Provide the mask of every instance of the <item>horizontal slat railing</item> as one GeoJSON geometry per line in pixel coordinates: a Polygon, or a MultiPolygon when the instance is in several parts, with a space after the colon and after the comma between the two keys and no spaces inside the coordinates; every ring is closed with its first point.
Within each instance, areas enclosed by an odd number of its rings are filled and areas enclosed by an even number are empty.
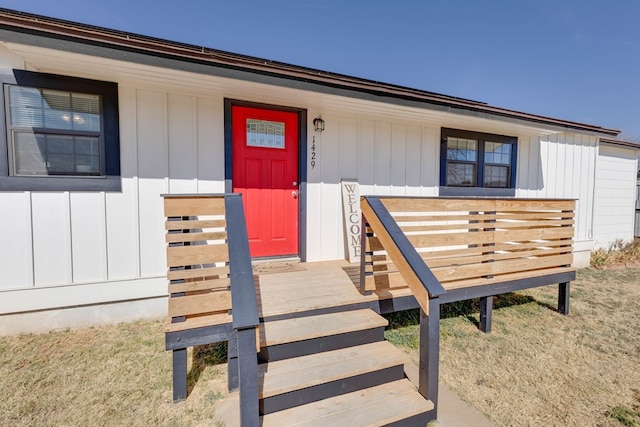
{"type": "MultiPolygon", "coordinates": [[[[550,269],[571,269],[575,216],[575,201],[539,199],[407,198],[379,197],[380,202],[388,211],[395,222],[445,289],[496,283],[507,280],[548,274],[550,269]]],[[[398,267],[376,231],[370,227],[373,234],[367,238],[368,263],[364,286],[365,291],[388,289],[408,286],[398,267]]]]}
{"type": "MultiPolygon", "coordinates": [[[[229,257],[227,243],[227,224],[224,218],[225,210],[225,200],[223,195],[164,195],[164,204],[167,253],[169,305],[169,322],[167,332],[175,333],[196,327],[221,325],[230,322],[231,296],[228,261],[229,257]]],[[[180,342],[176,339],[175,346],[181,346],[180,342]]]]}
{"type": "MultiPolygon", "coordinates": [[[[429,298],[436,297],[444,293],[444,288],[426,265],[407,237],[398,226],[378,197],[363,197],[361,203],[361,208],[364,218],[383,245],[392,260],[397,267],[403,279],[411,289],[424,313],[429,313],[429,298]]],[[[361,253],[366,256],[366,248],[362,248],[361,253]]],[[[363,277],[360,283],[364,283],[363,277]]]]}
{"type": "MultiPolygon", "coordinates": [[[[164,195],[165,206],[168,277],[169,283],[169,316],[167,348],[174,350],[174,401],[176,397],[176,355],[178,351],[180,368],[186,368],[186,346],[229,340],[234,359],[229,361],[230,377],[238,380],[240,390],[241,426],[259,426],[257,372],[257,355],[256,338],[259,322],[256,292],[249,249],[245,218],[241,195],[237,194],[213,195],[189,194],[189,195],[164,195]]],[[[180,390],[178,398],[186,398],[185,392],[180,390]]],[[[186,388],[186,383],[180,385],[181,390],[186,388]]]]}

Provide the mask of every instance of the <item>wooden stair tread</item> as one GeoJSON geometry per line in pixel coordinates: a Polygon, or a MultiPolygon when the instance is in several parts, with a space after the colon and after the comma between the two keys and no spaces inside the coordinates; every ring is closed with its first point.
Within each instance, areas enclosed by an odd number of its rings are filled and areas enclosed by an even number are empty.
{"type": "Polygon", "coordinates": [[[388,326],[388,321],[370,309],[361,309],[341,312],[266,322],[260,325],[260,343],[261,347],[283,344],[311,339],[388,326]]]}
{"type": "Polygon", "coordinates": [[[326,399],[262,416],[262,427],[279,426],[316,426],[323,427],[335,425],[364,426],[378,426],[403,420],[416,415],[427,412],[433,409],[433,403],[424,399],[407,379],[400,380],[326,399]]]}
{"type": "Polygon", "coordinates": [[[403,364],[402,353],[391,344],[384,341],[379,342],[292,358],[263,364],[258,367],[259,371],[260,397],[264,398],[351,377],[370,372],[403,364]]]}

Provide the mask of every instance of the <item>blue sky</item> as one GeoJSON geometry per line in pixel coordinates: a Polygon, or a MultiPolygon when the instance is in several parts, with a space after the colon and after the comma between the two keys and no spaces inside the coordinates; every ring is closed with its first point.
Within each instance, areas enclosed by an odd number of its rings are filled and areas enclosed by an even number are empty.
{"type": "Polygon", "coordinates": [[[312,0],[153,1],[117,0],[0,0],[0,6],[13,9],[218,49],[481,101],[497,106],[622,130],[624,139],[640,141],[640,3],[636,0],[420,0],[312,0]]]}

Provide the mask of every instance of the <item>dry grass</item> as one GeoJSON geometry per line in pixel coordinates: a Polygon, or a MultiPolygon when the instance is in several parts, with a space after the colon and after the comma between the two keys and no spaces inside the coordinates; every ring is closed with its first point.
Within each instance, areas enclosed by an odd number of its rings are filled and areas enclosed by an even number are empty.
{"type": "MultiPolygon", "coordinates": [[[[571,290],[571,314],[567,318],[554,311],[557,303],[557,287],[551,286],[496,298],[493,320],[493,333],[486,335],[477,330],[478,314],[477,307],[470,303],[449,306],[441,323],[441,379],[465,400],[485,413],[492,421],[501,426],[632,426],[640,424],[640,267],[604,271],[593,269],[580,270],[571,290]]],[[[386,332],[389,339],[401,345],[417,359],[417,326],[407,326],[386,332]]]]}
{"type": "Polygon", "coordinates": [[[178,404],[172,404],[171,373],[171,352],[165,352],[163,328],[161,322],[140,322],[73,331],[0,338],[0,426],[148,426],[152,425],[175,426],[212,425],[215,403],[223,397],[226,391],[226,364],[218,364],[215,347],[199,348],[195,357],[188,357],[196,363],[192,373],[199,377],[188,400],[178,404]]]}
{"type": "MultiPolygon", "coordinates": [[[[503,426],[640,426],[640,267],[615,270],[586,269],[579,271],[577,280],[572,284],[570,317],[565,317],[550,309],[556,305],[556,287],[545,287],[500,298],[495,304],[493,332],[488,336],[477,330],[478,312],[472,303],[450,305],[443,312],[441,327],[441,379],[464,399],[485,413],[497,424],[503,426]]],[[[93,426],[148,425],[174,426],[211,425],[216,405],[226,392],[226,365],[219,363],[220,355],[212,348],[197,350],[191,383],[195,385],[187,402],[173,404],[171,398],[171,354],[165,350],[161,323],[141,322],[74,331],[0,338],[0,426],[32,426],[89,425],[93,426]]],[[[388,330],[387,336],[417,358],[417,313],[397,317],[412,325],[388,330]]]]}
{"type": "Polygon", "coordinates": [[[607,249],[597,249],[591,253],[591,266],[597,268],[604,269],[617,268],[625,266],[632,266],[640,264],[640,239],[636,239],[630,242],[625,242],[621,240],[617,240],[607,249]]]}

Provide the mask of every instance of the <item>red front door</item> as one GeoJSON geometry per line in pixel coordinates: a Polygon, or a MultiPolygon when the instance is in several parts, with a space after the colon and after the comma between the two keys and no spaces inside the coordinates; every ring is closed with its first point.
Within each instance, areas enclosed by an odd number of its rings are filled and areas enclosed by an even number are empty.
{"type": "Polygon", "coordinates": [[[298,113],[248,107],[232,106],[232,183],[234,192],[242,193],[246,217],[251,256],[256,257],[294,255],[298,254],[298,127],[298,113]]]}

